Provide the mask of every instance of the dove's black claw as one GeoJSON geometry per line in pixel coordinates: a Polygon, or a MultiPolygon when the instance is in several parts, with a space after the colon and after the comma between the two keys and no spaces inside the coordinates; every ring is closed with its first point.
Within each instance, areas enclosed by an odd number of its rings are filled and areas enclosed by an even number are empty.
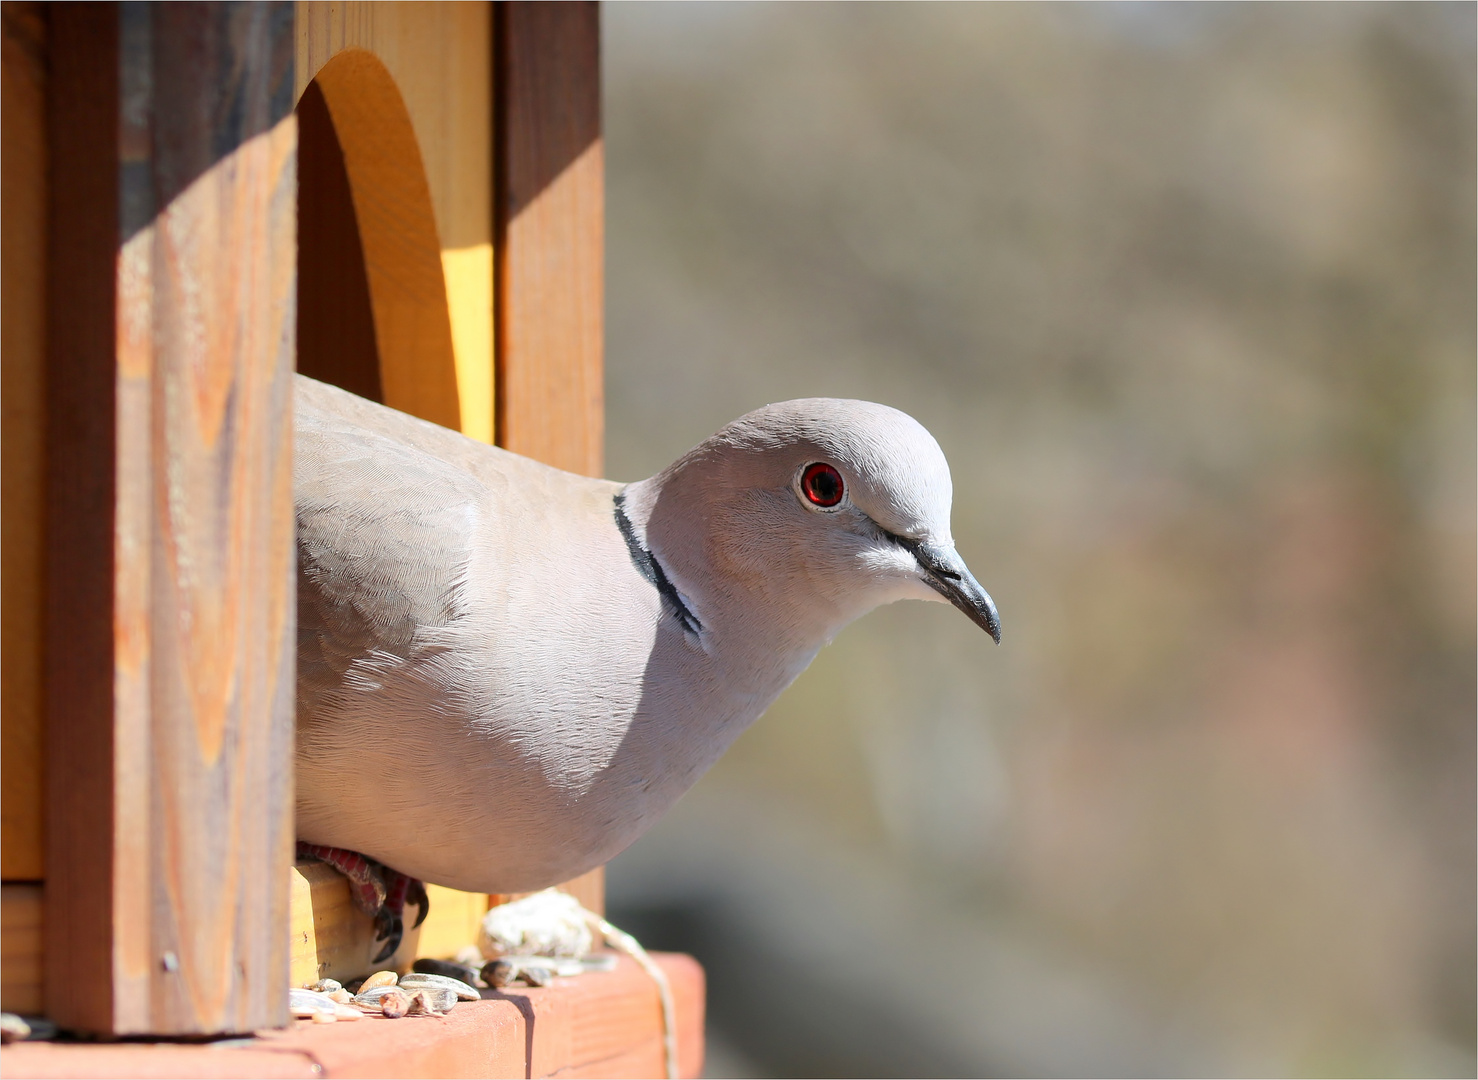
{"type": "Polygon", "coordinates": [[[429,912],[429,899],[424,884],[418,880],[411,879],[408,890],[407,901],[416,905],[419,911],[411,929],[419,928],[426,918],[429,912]]]}
{"type": "Polygon", "coordinates": [[[372,963],[379,964],[393,956],[400,946],[403,936],[403,922],[401,918],[391,914],[383,908],[375,915],[376,940],[383,940],[387,942],[378,955],[374,957],[372,963]]]}
{"type": "Polygon", "coordinates": [[[429,912],[429,900],[423,883],[356,852],[326,846],[298,842],[297,858],[319,860],[332,866],[347,878],[355,905],[372,917],[376,940],[388,943],[373,962],[381,963],[397,951],[404,937],[403,911],[407,902],[417,904],[418,913],[412,929],[419,928],[429,912]]]}

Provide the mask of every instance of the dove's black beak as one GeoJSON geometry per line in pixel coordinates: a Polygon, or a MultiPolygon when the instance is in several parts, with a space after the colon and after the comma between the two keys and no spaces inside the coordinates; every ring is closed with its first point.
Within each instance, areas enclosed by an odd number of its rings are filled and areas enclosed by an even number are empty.
{"type": "Polygon", "coordinates": [[[988,633],[999,646],[1001,639],[1000,620],[994,601],[975,579],[966,565],[953,547],[923,542],[910,542],[905,545],[912,551],[924,571],[924,581],[942,595],[988,633]]]}

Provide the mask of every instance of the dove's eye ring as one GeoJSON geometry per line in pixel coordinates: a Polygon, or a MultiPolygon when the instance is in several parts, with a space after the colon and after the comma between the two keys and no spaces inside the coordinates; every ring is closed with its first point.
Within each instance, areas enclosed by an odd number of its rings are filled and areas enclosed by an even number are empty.
{"type": "Polygon", "coordinates": [[[844,493],[844,482],[838,470],[829,464],[817,462],[807,466],[800,477],[800,491],[810,503],[822,509],[833,509],[841,503],[844,493]]]}

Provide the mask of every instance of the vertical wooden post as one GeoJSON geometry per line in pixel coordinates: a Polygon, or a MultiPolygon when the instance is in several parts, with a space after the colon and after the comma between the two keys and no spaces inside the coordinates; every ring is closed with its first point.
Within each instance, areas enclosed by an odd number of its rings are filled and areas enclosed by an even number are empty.
{"type": "MultiPolygon", "coordinates": [[[[0,648],[5,674],[0,686],[0,728],[3,732],[3,781],[0,785],[0,868],[7,883],[39,883],[43,876],[42,737],[43,668],[40,637],[45,544],[41,518],[44,493],[45,268],[47,147],[45,142],[46,22],[43,4],[5,3],[0,20],[3,58],[0,62],[0,124],[4,133],[4,149],[0,156],[0,189],[4,212],[0,227],[0,394],[3,473],[0,477],[0,520],[4,588],[0,603],[0,648]]],[[[12,977],[0,973],[8,987],[12,977]]]]}
{"type": "Polygon", "coordinates": [[[0,153],[0,261],[0,436],[4,468],[0,480],[0,579],[0,655],[3,659],[3,679],[0,683],[0,766],[0,868],[5,882],[0,890],[0,1005],[8,1012],[38,1013],[42,1010],[40,970],[44,857],[42,754],[44,687],[42,645],[45,539],[42,525],[45,485],[45,281],[47,203],[46,90],[46,8],[40,3],[5,3],[0,11],[0,129],[5,144],[0,153]]]}
{"type": "Polygon", "coordinates": [[[54,5],[50,31],[51,238],[49,262],[46,1006],[63,1027],[112,1034],[198,1034],[245,1031],[286,1021],[288,868],[292,859],[293,537],[290,404],[293,365],[296,129],[293,113],[293,5],[277,4],[54,5]]]}
{"type": "MultiPolygon", "coordinates": [[[[593,2],[546,3],[509,0],[494,4],[496,444],[570,471],[598,477],[603,471],[604,407],[603,382],[603,275],[604,173],[601,113],[599,6],[593,2]]],[[[560,886],[593,910],[604,911],[604,869],[598,869],[560,886]]]]}
{"type": "Polygon", "coordinates": [[[518,0],[495,5],[496,251],[497,444],[569,471],[599,476],[603,467],[603,154],[601,135],[598,4],[586,2],[550,4],[518,0]]]}

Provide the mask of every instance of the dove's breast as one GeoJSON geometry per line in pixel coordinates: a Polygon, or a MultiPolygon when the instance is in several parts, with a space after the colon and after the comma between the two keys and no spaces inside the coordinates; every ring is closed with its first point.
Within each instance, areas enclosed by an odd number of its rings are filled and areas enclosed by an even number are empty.
{"type": "Polygon", "coordinates": [[[637,571],[612,517],[616,485],[562,473],[302,379],[297,400],[295,480],[299,559],[297,748],[298,836],[305,840],[361,851],[405,872],[444,884],[499,892],[541,886],[599,863],[653,814],[647,755],[632,755],[631,729],[642,703],[662,618],[661,599],[637,571]]]}

